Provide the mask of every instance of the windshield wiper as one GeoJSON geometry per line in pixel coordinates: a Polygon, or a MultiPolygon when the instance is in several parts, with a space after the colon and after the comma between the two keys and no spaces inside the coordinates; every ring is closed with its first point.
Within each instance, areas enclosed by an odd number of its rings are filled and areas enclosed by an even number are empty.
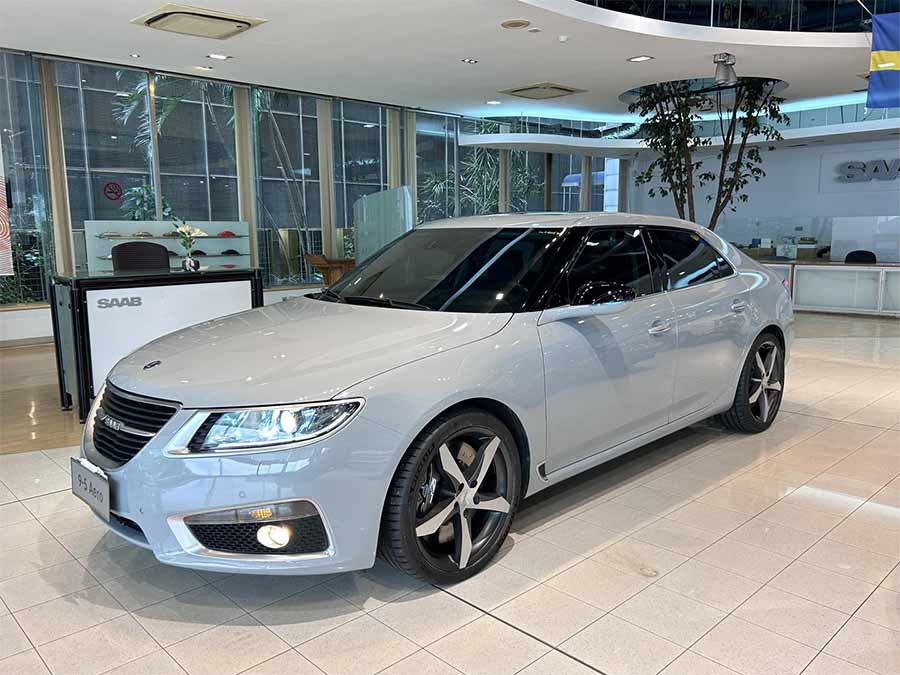
{"type": "Polygon", "coordinates": [[[344,301],[343,297],[329,288],[325,288],[318,294],[317,299],[329,299],[329,301],[336,302],[340,303],[344,301]]]}
{"type": "Polygon", "coordinates": [[[343,296],[343,301],[348,304],[366,305],[404,309],[410,309],[431,311],[431,308],[425,305],[417,303],[395,300],[389,298],[385,298],[356,295],[351,296],[343,296]]]}

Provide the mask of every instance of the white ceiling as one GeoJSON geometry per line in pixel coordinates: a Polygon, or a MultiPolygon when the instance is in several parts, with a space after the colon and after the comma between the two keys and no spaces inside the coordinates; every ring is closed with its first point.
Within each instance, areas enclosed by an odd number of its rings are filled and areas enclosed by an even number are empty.
{"type": "Polygon", "coordinates": [[[781,78],[789,83],[786,98],[799,99],[846,93],[866,86],[858,74],[867,71],[869,43],[865,35],[778,33],[705,28],[672,24],[597,9],[568,0],[193,0],[211,9],[264,18],[267,23],[225,41],[188,37],[149,29],[129,22],[163,4],[161,0],[33,0],[5,3],[0,14],[0,47],[130,65],[434,110],[474,115],[537,115],[583,119],[610,119],[609,114],[627,112],[617,98],[622,91],[650,82],[712,74],[712,54],[724,50],[736,54],[738,74],[781,78]],[[496,93],[500,90],[548,80],[584,89],[588,92],[554,101],[529,102],[496,93]],[[543,30],[538,34],[499,28],[501,20],[524,17],[543,30]],[[208,60],[205,54],[218,51],[236,57],[223,63],[208,60]],[[656,60],[638,64],[627,63],[628,56],[651,54],[656,60]],[[212,74],[193,70],[195,65],[213,65],[212,74]],[[476,65],[462,64],[461,58],[479,59],[476,65]],[[502,105],[486,106],[488,99],[502,100],[502,105]]]}

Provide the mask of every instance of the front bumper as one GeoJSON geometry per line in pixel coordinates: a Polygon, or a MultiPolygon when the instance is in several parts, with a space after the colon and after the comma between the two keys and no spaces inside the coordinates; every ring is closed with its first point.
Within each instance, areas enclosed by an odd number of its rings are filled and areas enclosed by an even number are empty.
{"type": "Polygon", "coordinates": [[[284,450],[235,455],[191,456],[166,456],[162,449],[193,411],[181,409],[135,457],[116,469],[90,443],[93,415],[89,419],[82,444],[82,456],[105,470],[110,482],[111,530],[134,544],[150,549],[161,563],[219,572],[262,574],[323,574],[371,567],[374,561],[383,502],[396,464],[408,444],[400,435],[359,415],[348,427],[318,443],[284,450]],[[198,513],[303,499],[317,507],[328,536],[329,547],[323,552],[296,554],[239,554],[214,551],[202,546],[184,522],[184,517],[198,513]]]}

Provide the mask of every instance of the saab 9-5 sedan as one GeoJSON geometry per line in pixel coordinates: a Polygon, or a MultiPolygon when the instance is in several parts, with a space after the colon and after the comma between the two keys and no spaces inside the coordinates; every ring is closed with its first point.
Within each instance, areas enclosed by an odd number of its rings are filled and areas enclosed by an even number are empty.
{"type": "Polygon", "coordinates": [[[785,365],[793,335],[792,303],[781,279],[705,228],[675,219],[615,213],[500,215],[439,221],[414,228],[324,291],[203,323],[158,339],[121,360],[97,394],[85,430],[81,458],[73,459],[73,488],[118,535],[149,549],[163,563],[214,571],[265,574],[322,574],[370,567],[378,555],[408,573],[439,583],[459,581],[484,569],[503,542],[523,498],[674,431],[715,415],[738,432],[763,432],[774,422],[782,399],[785,365]]]}

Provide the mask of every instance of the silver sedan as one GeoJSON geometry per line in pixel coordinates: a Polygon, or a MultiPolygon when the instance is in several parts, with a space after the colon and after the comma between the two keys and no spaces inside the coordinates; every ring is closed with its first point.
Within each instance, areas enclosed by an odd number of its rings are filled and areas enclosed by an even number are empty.
{"type": "Polygon", "coordinates": [[[75,488],[116,534],[150,550],[164,563],[229,573],[312,574],[368,568],[378,555],[411,574],[440,583],[460,581],[485,567],[500,547],[524,497],[711,415],[738,432],[765,432],[778,413],[793,330],[792,303],[780,279],[704,228],[674,219],[624,214],[523,214],[454,219],[417,227],[323,292],[203,323],[158,339],[120,361],[97,396],[86,425],[81,458],[72,466],[75,488]]]}

